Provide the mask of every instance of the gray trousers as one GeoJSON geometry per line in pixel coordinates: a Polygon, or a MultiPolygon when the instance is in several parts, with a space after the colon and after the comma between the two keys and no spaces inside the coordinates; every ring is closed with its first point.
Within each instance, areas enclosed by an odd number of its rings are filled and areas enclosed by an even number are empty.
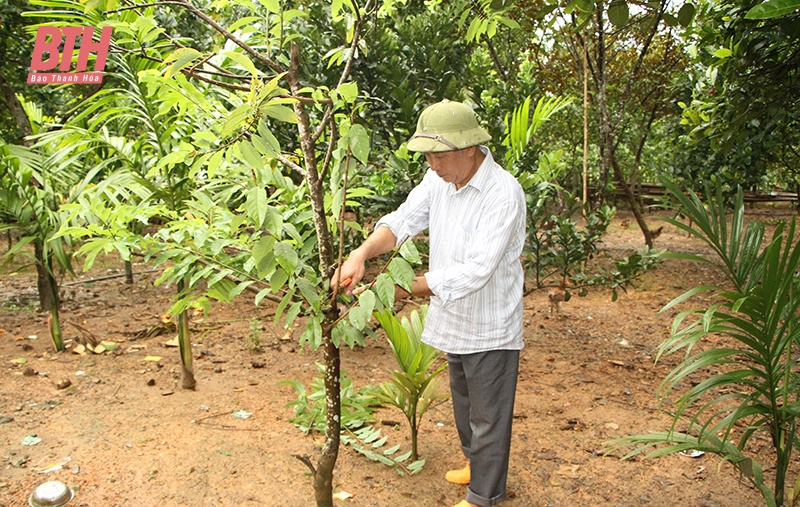
{"type": "Polygon", "coordinates": [[[484,507],[496,505],[506,498],[506,483],[508,472],[513,412],[520,354],[518,350],[494,350],[472,354],[448,354],[450,384],[456,424],[464,455],[471,462],[471,479],[466,498],[468,502],[484,507]]]}

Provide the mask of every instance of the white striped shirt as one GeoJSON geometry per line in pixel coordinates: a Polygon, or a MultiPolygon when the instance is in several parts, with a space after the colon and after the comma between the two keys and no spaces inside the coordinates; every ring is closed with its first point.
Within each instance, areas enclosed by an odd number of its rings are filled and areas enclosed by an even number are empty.
{"type": "Polygon", "coordinates": [[[412,190],[407,199],[398,209],[382,218],[375,227],[388,226],[398,239],[398,245],[407,237],[411,237],[429,228],[430,248],[429,271],[424,275],[433,294],[422,339],[426,343],[447,353],[465,354],[496,350],[522,350],[523,272],[519,259],[525,239],[526,208],[523,190],[515,178],[494,161],[488,148],[480,146],[486,157],[469,182],[459,190],[429,169],[420,185],[412,190]]]}

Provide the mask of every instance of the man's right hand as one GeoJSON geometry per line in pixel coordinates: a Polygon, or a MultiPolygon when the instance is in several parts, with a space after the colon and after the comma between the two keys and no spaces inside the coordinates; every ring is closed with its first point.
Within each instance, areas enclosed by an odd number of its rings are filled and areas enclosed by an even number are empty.
{"type": "Polygon", "coordinates": [[[345,294],[349,295],[358,294],[365,289],[356,289],[356,285],[361,281],[365,273],[365,262],[379,255],[389,252],[395,246],[397,239],[388,227],[378,227],[362,245],[350,253],[346,261],[335,271],[331,281],[332,285],[337,284],[342,288],[345,294]]]}
{"type": "Polygon", "coordinates": [[[335,271],[332,279],[332,284],[338,284],[345,294],[352,295],[356,289],[356,285],[360,282],[364,275],[365,271],[365,263],[355,250],[342,265],[342,266],[335,271]]]}

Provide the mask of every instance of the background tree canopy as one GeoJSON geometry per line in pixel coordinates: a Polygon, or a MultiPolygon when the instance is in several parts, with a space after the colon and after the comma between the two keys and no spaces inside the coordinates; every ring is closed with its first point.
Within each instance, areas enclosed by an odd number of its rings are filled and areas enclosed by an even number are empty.
{"type": "MultiPolygon", "coordinates": [[[[567,2],[469,3],[412,1],[387,3],[379,15],[369,21],[365,35],[354,54],[352,74],[367,105],[358,121],[367,128],[378,152],[383,152],[389,177],[373,177],[369,186],[385,194],[388,188],[407,187],[417,180],[420,167],[390,157],[413,130],[417,114],[426,104],[446,98],[471,102],[497,142],[504,136],[503,117],[530,95],[582,96],[583,54],[586,49],[589,79],[589,166],[592,186],[601,189],[627,182],[655,181],[664,172],[691,183],[716,178],[751,189],[796,188],[796,158],[797,45],[800,23],[794,9],[773,19],[747,19],[747,14],[758,2],[697,2],[671,6],[652,2],[635,8],[622,2],[567,2]],[[618,161],[621,172],[613,175],[611,157],[618,161]]],[[[3,140],[16,145],[32,133],[21,112],[25,104],[36,104],[48,122],[61,123],[87,105],[96,89],[86,86],[57,87],[25,85],[36,23],[56,20],[31,14],[56,6],[81,12],[81,22],[139,18],[135,34],[128,29],[131,45],[116,26],[116,54],[156,50],[166,57],[165,48],[190,48],[209,55],[217,49],[214,30],[179,3],[166,3],[160,7],[136,9],[133,2],[28,2],[13,0],[4,4],[0,29],[0,85],[4,107],[0,116],[3,140]]],[[[335,19],[329,3],[306,2],[297,10],[277,2],[196,2],[192,7],[243,33],[248,41],[270,23],[272,32],[299,28],[283,42],[302,38],[303,80],[332,87],[338,77],[331,69],[347,56],[331,48],[343,46],[352,27],[335,19]],[[283,17],[277,25],[269,16],[283,17]]],[[[583,152],[582,110],[578,101],[538,136],[525,162],[534,166],[542,148],[564,149],[566,167],[560,183],[579,191],[583,152]]],[[[211,88],[208,71],[193,66],[193,78],[207,77],[196,86],[211,88]]],[[[115,86],[119,69],[109,64],[104,88],[115,86]]],[[[230,77],[219,77],[217,81],[231,83],[230,77]]],[[[349,5],[333,3],[334,10],[349,5]]]]}

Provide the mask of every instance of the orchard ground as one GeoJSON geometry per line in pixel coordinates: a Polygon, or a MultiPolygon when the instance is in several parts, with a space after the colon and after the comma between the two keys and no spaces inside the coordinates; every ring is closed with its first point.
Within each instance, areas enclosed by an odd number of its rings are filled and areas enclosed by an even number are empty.
{"type": "MultiPolygon", "coordinates": [[[[53,353],[45,316],[35,312],[36,284],[31,269],[12,274],[7,267],[0,275],[0,376],[0,507],[23,506],[37,485],[49,480],[62,480],[77,491],[69,505],[93,507],[253,506],[312,507],[315,503],[308,467],[292,455],[318,456],[322,436],[302,433],[287,420],[294,414],[286,404],[296,399],[295,389],[279,382],[298,379],[309,388],[322,352],[296,349],[301,330],[273,326],[274,306],[253,307],[251,296],[243,296],[233,305],[214,304],[210,315],[191,318],[197,391],[181,390],[179,349],[164,345],[175,333],[133,339],[138,331],[155,327],[170,306],[175,287],[153,287],[156,272],[136,276],[132,287],[121,278],[68,286],[62,316],[66,338],[74,346],[82,334],[74,323],[101,340],[117,342],[118,350],[99,354],[53,353]],[[257,317],[261,351],[253,351],[252,318],[257,317]],[[36,436],[37,445],[23,445],[24,438],[36,436]],[[252,414],[245,419],[234,417],[235,410],[252,414]]],[[[583,506],[651,506],[744,507],[764,504],[756,491],[716,456],[671,456],[650,460],[620,460],[620,454],[605,455],[604,442],[624,435],[669,429],[671,418],[664,413],[681,392],[702,379],[700,373],[686,380],[659,405],[657,394],[661,380],[678,363],[680,354],[654,362],[656,346],[667,336],[676,311],[657,312],[687,288],[718,280],[709,266],[677,260],[666,260],[613,303],[609,291],[597,290],[563,303],[561,317],[549,316],[547,290],[534,291],[525,298],[525,348],[521,356],[510,469],[508,507],[583,506]]],[[[444,482],[445,471],[464,466],[449,401],[432,406],[421,425],[420,452],[427,462],[420,474],[404,476],[343,446],[335,469],[334,490],[354,495],[334,504],[355,507],[450,507],[465,497],[465,487],[444,482]]],[[[357,388],[386,381],[395,362],[381,331],[379,341],[368,339],[364,347],[342,350],[342,366],[357,388]]],[[[621,211],[604,239],[603,250],[619,258],[643,246],[642,234],[635,225],[623,229],[627,215],[621,211]]],[[[378,409],[376,427],[404,452],[409,449],[408,426],[400,412],[389,407],[378,409]]],[[[668,225],[655,245],[676,252],[702,252],[702,245],[668,225]]],[[[772,464],[769,440],[757,433],[748,449],[761,463],[772,464]]],[[[84,279],[122,272],[120,263],[111,261],[79,276],[84,279]]],[[[709,337],[701,347],[720,346],[724,337],[709,337]]],[[[148,265],[134,265],[135,271],[147,271],[148,265]]],[[[447,391],[446,371],[440,389],[447,391]]]]}

